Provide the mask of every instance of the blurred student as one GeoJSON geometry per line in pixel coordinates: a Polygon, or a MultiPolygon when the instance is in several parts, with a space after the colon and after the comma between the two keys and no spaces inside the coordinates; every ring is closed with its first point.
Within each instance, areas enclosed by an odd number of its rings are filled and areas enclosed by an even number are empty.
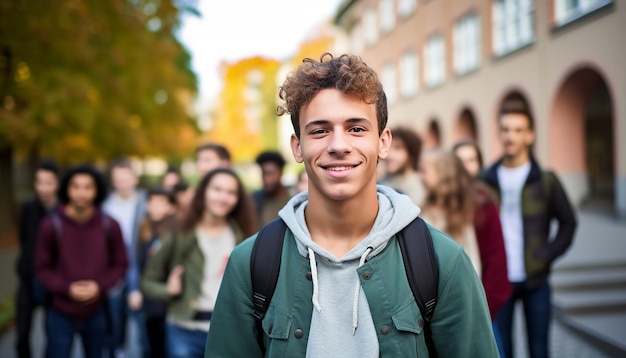
{"type": "Polygon", "coordinates": [[[168,167],[168,168],[161,178],[161,187],[166,190],[171,191],[174,189],[175,185],[179,183],[183,180],[180,171],[174,167],[168,167]]]}
{"type": "Polygon", "coordinates": [[[305,168],[302,168],[298,175],[296,185],[295,184],[295,189],[296,193],[298,193],[303,192],[308,190],[308,175],[305,168]]]}
{"type": "MultiPolygon", "coordinates": [[[[172,193],[162,188],[153,189],[148,192],[146,209],[147,214],[140,226],[137,253],[138,266],[140,271],[140,277],[145,271],[146,265],[158,250],[161,244],[161,239],[175,229],[176,222],[175,218],[176,206],[175,200],[172,193]]],[[[150,357],[155,358],[164,358],[166,350],[165,339],[165,323],[167,304],[164,302],[155,301],[142,296],[142,307],[146,332],[148,340],[150,357]]]]}
{"type": "Polygon", "coordinates": [[[16,304],[16,350],[18,358],[31,358],[30,338],[32,318],[34,310],[39,306],[44,304],[46,299],[46,293],[40,281],[34,275],[34,260],[37,241],[37,234],[41,223],[48,214],[56,209],[57,203],[57,194],[59,169],[53,160],[44,160],[36,167],[34,185],[35,193],[34,197],[23,203],[20,211],[19,222],[19,254],[17,262],[17,271],[19,283],[16,304]]]}
{"type": "Polygon", "coordinates": [[[231,155],[227,148],[222,145],[215,143],[206,143],[196,147],[196,167],[199,177],[202,178],[209,172],[217,168],[223,167],[227,168],[231,166],[231,155]]]}
{"type": "Polygon", "coordinates": [[[421,153],[422,141],[417,132],[409,128],[403,127],[396,127],[390,130],[393,138],[389,152],[389,156],[385,159],[386,173],[382,184],[387,185],[401,193],[408,195],[416,205],[421,205],[425,198],[426,193],[418,175],[418,167],[421,153]]]}
{"type": "Polygon", "coordinates": [[[258,215],[260,225],[264,225],[277,218],[279,210],[288,202],[291,197],[288,189],[281,182],[284,167],[286,163],[285,160],[280,153],[273,151],[264,151],[257,156],[256,163],[260,166],[262,175],[262,188],[254,192],[253,196],[256,207],[257,217],[258,215]]]}
{"type": "Polygon", "coordinates": [[[126,272],[128,265],[126,250],[120,227],[114,219],[103,213],[100,207],[106,195],[106,186],[103,176],[90,166],[80,166],[69,169],[61,181],[59,191],[59,199],[62,205],[43,221],[39,234],[35,263],[35,272],[51,296],[50,304],[47,308],[45,324],[47,340],[46,357],[70,357],[74,335],[79,333],[86,358],[101,358],[108,329],[105,308],[108,291],[120,283],[126,272]]]}
{"type": "Polygon", "coordinates": [[[142,282],[145,294],[152,299],[168,302],[166,330],[167,351],[170,358],[187,357],[203,357],[205,345],[215,302],[227,261],[234,246],[257,230],[253,206],[237,174],[230,168],[217,168],[203,177],[196,188],[190,207],[181,223],[180,229],[164,237],[155,255],[149,260],[142,282]]]}
{"type": "Polygon", "coordinates": [[[529,112],[516,101],[505,104],[504,109],[499,117],[499,134],[503,149],[503,157],[499,160],[484,173],[483,178],[496,192],[500,199],[500,214],[506,251],[509,279],[513,285],[513,294],[498,313],[496,321],[507,357],[512,358],[512,328],[515,303],[519,300],[523,300],[530,358],[549,357],[548,335],[551,317],[551,290],[549,279],[552,265],[571,245],[577,224],[573,208],[558,178],[552,171],[543,171],[531,153],[531,149],[535,136],[532,117],[529,112]],[[551,235],[551,225],[554,220],[559,225],[555,236],[551,235]]]}
{"type": "Polygon", "coordinates": [[[145,190],[138,188],[139,179],[128,158],[120,158],[112,162],[110,170],[110,177],[113,190],[103,204],[103,210],[118,222],[121,228],[128,256],[129,267],[124,281],[114,290],[109,295],[108,307],[113,329],[113,334],[108,344],[109,358],[121,356],[125,351],[127,336],[127,326],[131,317],[130,323],[138,326],[140,348],[143,352],[147,351],[147,340],[145,330],[143,330],[143,321],[141,309],[141,293],[139,289],[139,275],[136,257],[136,239],[138,235],[140,222],[145,217],[146,197],[145,190]]]}
{"type": "Polygon", "coordinates": [[[482,277],[482,264],[473,223],[474,208],[473,201],[473,181],[464,168],[462,163],[453,153],[439,149],[427,151],[423,156],[420,166],[420,173],[423,184],[427,191],[426,199],[424,204],[422,217],[429,223],[450,236],[465,249],[479,277],[482,277]]]}

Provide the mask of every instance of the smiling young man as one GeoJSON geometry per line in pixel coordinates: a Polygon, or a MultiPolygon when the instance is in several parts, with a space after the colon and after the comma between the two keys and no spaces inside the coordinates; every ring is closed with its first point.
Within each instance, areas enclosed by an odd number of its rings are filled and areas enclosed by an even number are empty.
{"type": "MultiPolygon", "coordinates": [[[[294,196],[278,214],[287,226],[276,288],[259,330],[253,314],[255,310],[250,270],[251,252],[256,239],[245,240],[231,254],[214,311],[206,349],[205,357],[423,357],[428,355],[422,317],[409,285],[396,235],[419,215],[420,210],[409,198],[388,187],[376,185],[377,163],[386,157],[391,143],[391,132],[386,128],[387,108],[385,94],[375,72],[356,56],[344,55],[337,58],[325,53],[318,62],[308,58],[287,78],[279,93],[285,102],[278,112],[290,114],[295,133],[291,138],[291,147],[295,160],[304,164],[309,178],[309,190],[294,196]]],[[[439,267],[438,300],[431,322],[431,335],[437,355],[448,357],[498,357],[482,286],[467,256],[457,244],[440,232],[430,228],[439,267]]]]}
{"type": "Polygon", "coordinates": [[[530,356],[534,358],[548,357],[548,339],[551,311],[550,285],[548,280],[552,263],[568,249],[572,242],[577,224],[574,211],[556,175],[549,171],[542,171],[530,151],[535,137],[532,117],[517,100],[506,105],[499,118],[500,139],[503,145],[503,157],[484,173],[484,180],[495,189],[500,198],[500,215],[506,252],[509,281],[513,284],[513,293],[496,316],[496,325],[500,332],[506,357],[513,358],[512,329],[515,303],[519,300],[523,300],[530,356]],[[551,239],[550,230],[553,219],[558,223],[558,230],[555,236],[551,239]]]}

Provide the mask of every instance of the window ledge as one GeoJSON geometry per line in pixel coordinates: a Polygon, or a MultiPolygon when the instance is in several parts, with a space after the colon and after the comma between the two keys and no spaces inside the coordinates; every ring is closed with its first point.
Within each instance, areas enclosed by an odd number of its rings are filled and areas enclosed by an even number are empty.
{"type": "Polygon", "coordinates": [[[534,39],[529,42],[518,47],[510,50],[509,51],[502,54],[497,55],[495,54],[492,55],[492,59],[495,61],[502,60],[502,59],[510,57],[529,48],[533,46],[535,42],[535,40],[534,39]]]}
{"type": "Polygon", "coordinates": [[[611,12],[614,8],[615,2],[611,0],[603,3],[599,5],[595,8],[587,12],[583,13],[577,13],[569,17],[561,23],[555,23],[551,30],[552,34],[556,34],[558,33],[597,16],[611,12]]]}

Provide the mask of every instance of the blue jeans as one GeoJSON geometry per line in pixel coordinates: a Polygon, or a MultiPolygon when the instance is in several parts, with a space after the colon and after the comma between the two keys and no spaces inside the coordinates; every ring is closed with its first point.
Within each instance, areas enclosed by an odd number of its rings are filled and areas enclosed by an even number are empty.
{"type": "Polygon", "coordinates": [[[86,358],[101,358],[106,331],[106,319],[104,309],[100,309],[85,321],[80,322],[68,317],[57,310],[53,307],[48,307],[45,323],[47,337],[46,358],[70,358],[75,333],[79,333],[86,358]]]}
{"type": "Polygon", "coordinates": [[[551,291],[548,281],[538,288],[531,290],[526,289],[523,283],[513,283],[513,292],[511,297],[504,305],[498,313],[495,322],[501,335],[502,345],[507,358],[513,358],[512,333],[513,319],[515,304],[518,299],[522,300],[523,304],[526,327],[529,352],[531,358],[547,358],[549,355],[549,329],[551,317],[551,291]]]}
{"type": "Polygon", "coordinates": [[[127,326],[129,319],[134,320],[137,324],[140,342],[138,342],[143,352],[143,356],[149,356],[147,336],[144,323],[143,314],[142,310],[134,311],[130,311],[127,304],[128,289],[125,287],[108,294],[107,300],[110,323],[111,328],[106,342],[106,346],[108,353],[108,357],[113,358],[116,356],[116,351],[123,351],[126,346],[127,326]]]}
{"type": "Polygon", "coordinates": [[[205,346],[208,333],[204,331],[186,329],[175,324],[168,322],[166,328],[166,334],[168,358],[191,358],[195,357],[200,358],[204,357],[205,346]]]}

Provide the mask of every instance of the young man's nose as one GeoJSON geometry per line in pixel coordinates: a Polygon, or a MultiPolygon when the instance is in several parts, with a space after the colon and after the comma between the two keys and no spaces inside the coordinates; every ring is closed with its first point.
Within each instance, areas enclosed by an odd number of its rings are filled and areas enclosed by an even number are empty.
{"type": "Polygon", "coordinates": [[[328,148],[328,152],[333,153],[341,154],[350,152],[352,148],[351,145],[348,134],[343,131],[334,131],[331,135],[331,139],[328,148]]]}

